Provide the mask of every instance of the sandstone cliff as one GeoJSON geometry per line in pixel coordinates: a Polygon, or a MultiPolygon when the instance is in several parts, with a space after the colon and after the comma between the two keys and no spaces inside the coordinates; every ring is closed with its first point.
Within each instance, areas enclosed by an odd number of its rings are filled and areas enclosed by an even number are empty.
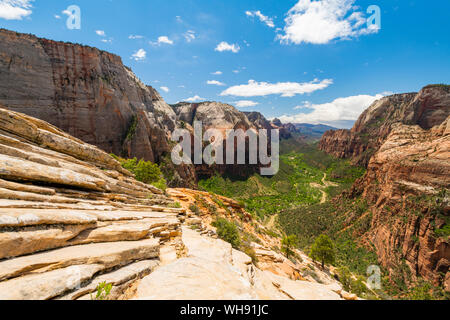
{"type": "Polygon", "coordinates": [[[367,174],[353,186],[353,194],[361,194],[371,206],[372,218],[371,227],[365,236],[374,244],[380,260],[396,278],[401,277],[408,285],[420,276],[450,291],[450,237],[447,233],[450,213],[450,116],[443,123],[427,131],[418,126],[410,126],[402,124],[393,124],[391,133],[386,141],[369,162],[367,174]]]}
{"type": "MultiPolygon", "coordinates": [[[[119,56],[90,47],[42,39],[33,36],[0,29],[0,103],[9,109],[27,114],[50,123],[85,142],[95,145],[105,151],[126,157],[136,157],[158,163],[163,162],[166,155],[170,153],[169,142],[170,134],[176,126],[176,116],[172,109],[153,88],[145,85],[136,77],[130,69],[124,66],[119,56]]],[[[173,168],[177,173],[169,183],[173,185],[193,186],[195,182],[195,174],[192,169],[185,166],[180,168],[173,168]]]]}
{"type": "MultiPolygon", "coordinates": [[[[200,121],[202,124],[203,133],[209,129],[216,129],[220,131],[223,137],[224,163],[226,163],[227,130],[233,129],[236,130],[240,129],[247,133],[248,130],[271,129],[264,126],[267,120],[261,115],[260,121],[251,122],[246,114],[239,111],[233,106],[226,104],[217,102],[187,103],[182,102],[172,106],[177,116],[177,120],[183,123],[187,128],[193,132],[193,126],[195,121],[200,121]]],[[[246,155],[246,164],[242,165],[238,164],[236,159],[235,164],[225,165],[219,165],[215,164],[211,166],[205,164],[195,165],[196,171],[199,177],[209,177],[217,173],[224,175],[229,175],[235,177],[247,177],[254,173],[259,172],[260,165],[248,165],[248,154],[249,146],[247,142],[245,147],[246,155]]],[[[237,143],[235,143],[235,151],[237,148],[237,143]]]]}
{"type": "Polygon", "coordinates": [[[450,112],[450,88],[445,86],[429,86],[424,88],[418,93],[398,94],[380,99],[367,109],[360,117],[351,130],[345,130],[329,131],[325,133],[320,142],[319,147],[321,150],[340,158],[350,158],[354,164],[367,166],[371,158],[378,150],[385,141],[391,132],[393,124],[397,123],[401,123],[409,125],[418,125],[424,129],[429,129],[436,125],[441,124],[447,117],[450,112]]]}
{"type": "Polygon", "coordinates": [[[365,219],[369,214],[371,223],[365,235],[358,235],[374,246],[381,262],[389,271],[393,279],[400,279],[407,285],[413,284],[420,276],[450,291],[450,240],[448,234],[449,213],[450,161],[450,144],[449,127],[450,105],[450,87],[442,85],[426,86],[418,94],[404,94],[387,97],[376,102],[361,115],[352,130],[342,130],[326,132],[320,143],[321,149],[338,157],[352,159],[353,163],[367,166],[367,174],[356,182],[350,194],[351,198],[362,197],[368,201],[369,211],[361,219],[365,219]]]}

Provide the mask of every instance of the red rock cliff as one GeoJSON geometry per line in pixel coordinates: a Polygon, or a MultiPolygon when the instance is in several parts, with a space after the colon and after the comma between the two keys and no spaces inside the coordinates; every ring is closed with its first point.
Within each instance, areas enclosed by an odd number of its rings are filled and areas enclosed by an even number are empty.
{"type": "Polygon", "coordinates": [[[351,158],[354,163],[367,166],[367,174],[355,183],[350,196],[355,198],[361,196],[367,200],[372,215],[370,228],[362,237],[374,245],[380,261],[396,279],[401,278],[408,285],[422,277],[450,291],[450,240],[448,234],[448,227],[450,211],[449,199],[450,175],[450,87],[442,85],[426,87],[416,94],[403,94],[386,97],[376,102],[361,115],[352,130],[342,130],[326,132],[320,143],[320,149],[341,158],[351,158]]]}
{"type": "Polygon", "coordinates": [[[392,275],[403,277],[407,284],[415,280],[420,276],[432,282],[436,285],[442,285],[450,292],[450,239],[447,233],[443,231],[448,225],[450,213],[450,116],[442,124],[427,131],[416,125],[412,126],[398,124],[392,125],[392,132],[376,154],[370,160],[367,174],[353,186],[353,194],[361,194],[371,206],[373,217],[369,232],[365,235],[374,245],[382,264],[389,269],[392,275]]]}
{"type": "Polygon", "coordinates": [[[424,129],[429,129],[436,125],[441,124],[447,117],[450,112],[450,88],[443,86],[429,86],[424,88],[418,93],[398,94],[391,96],[385,97],[377,101],[364,112],[357,121],[351,130],[345,130],[329,131],[325,133],[320,142],[319,147],[321,150],[340,158],[351,158],[353,163],[360,165],[367,166],[371,158],[378,150],[385,141],[391,132],[393,124],[398,123],[413,125],[418,125],[424,129]]]}

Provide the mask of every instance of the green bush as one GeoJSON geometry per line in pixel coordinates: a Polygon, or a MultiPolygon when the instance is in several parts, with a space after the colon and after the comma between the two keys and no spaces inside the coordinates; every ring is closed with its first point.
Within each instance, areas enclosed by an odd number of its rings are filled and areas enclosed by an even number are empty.
{"type": "Polygon", "coordinates": [[[233,248],[238,249],[239,249],[241,242],[241,240],[239,232],[237,226],[233,223],[223,218],[218,218],[217,220],[213,222],[212,226],[216,227],[219,238],[231,244],[233,248]]]}
{"type": "Polygon", "coordinates": [[[182,208],[181,204],[179,202],[175,202],[168,205],[170,208],[182,208]]]}
{"type": "Polygon", "coordinates": [[[158,165],[153,163],[149,161],[139,160],[138,162],[137,158],[129,159],[125,159],[112,155],[116,159],[121,163],[122,167],[126,169],[135,175],[136,180],[140,181],[147,184],[150,184],[164,191],[167,187],[167,183],[163,176],[160,169],[158,165]]]}
{"type": "Polygon", "coordinates": [[[200,211],[199,207],[197,205],[193,204],[192,203],[189,207],[189,210],[193,213],[197,215],[199,215],[200,211]]]}
{"type": "Polygon", "coordinates": [[[296,235],[289,235],[291,236],[284,237],[282,241],[282,247],[281,249],[288,259],[292,256],[294,255],[294,253],[293,249],[297,247],[298,243],[298,239],[296,235]]]}

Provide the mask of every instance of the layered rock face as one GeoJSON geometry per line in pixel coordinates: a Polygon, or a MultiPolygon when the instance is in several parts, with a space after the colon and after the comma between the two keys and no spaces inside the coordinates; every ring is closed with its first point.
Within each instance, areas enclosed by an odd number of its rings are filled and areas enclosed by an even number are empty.
{"type": "Polygon", "coordinates": [[[401,277],[407,285],[422,277],[449,290],[450,243],[447,232],[449,219],[450,153],[449,121],[450,111],[450,87],[442,85],[424,87],[418,94],[403,94],[384,98],[376,102],[362,114],[352,130],[342,130],[326,132],[320,143],[320,149],[341,158],[351,158],[353,163],[367,166],[367,174],[356,182],[351,193],[351,197],[363,197],[368,201],[372,215],[371,224],[368,231],[363,237],[375,246],[381,262],[396,278],[401,277]]]}
{"type": "Polygon", "coordinates": [[[393,124],[400,123],[411,125],[418,125],[424,129],[429,129],[436,125],[441,124],[447,117],[450,112],[450,91],[449,87],[443,86],[429,86],[424,88],[418,93],[399,94],[383,98],[377,101],[362,114],[351,130],[345,130],[329,131],[325,133],[320,142],[319,147],[321,150],[340,158],[351,158],[353,163],[358,165],[367,166],[371,158],[383,144],[391,132],[393,124]]]}
{"type": "Polygon", "coordinates": [[[164,242],[180,240],[182,216],[186,210],[171,208],[173,201],[165,196],[161,190],[139,182],[115,160],[100,149],[76,139],[45,122],[19,113],[0,108],[0,299],[21,299],[34,300],[60,298],[90,298],[90,293],[96,291],[97,284],[106,281],[113,284],[112,298],[123,296],[132,284],[152,272],[159,263],[160,247],[164,242]]]}
{"type": "Polygon", "coordinates": [[[415,280],[420,276],[450,291],[450,240],[448,234],[440,233],[448,225],[450,213],[450,115],[443,123],[427,131],[418,126],[410,126],[402,124],[393,124],[391,134],[370,161],[367,174],[353,188],[353,193],[361,193],[372,206],[373,215],[371,228],[365,236],[374,244],[381,262],[396,276],[403,276],[407,283],[415,280]],[[407,269],[401,268],[406,264],[407,269]]]}
{"type": "MultiPolygon", "coordinates": [[[[48,122],[83,141],[97,146],[107,152],[131,158],[135,157],[158,163],[170,152],[168,140],[172,131],[175,127],[176,116],[172,109],[153,88],[145,85],[134,75],[132,71],[123,65],[120,57],[91,47],[42,39],[31,35],[22,34],[0,29],[0,103],[11,110],[18,111],[48,122]]],[[[194,185],[195,178],[189,168],[176,168],[179,176],[175,185],[180,184],[180,180],[184,180],[187,186],[194,185]]]]}
{"type": "MultiPolygon", "coordinates": [[[[217,102],[204,102],[195,104],[187,103],[181,103],[172,106],[175,111],[178,120],[186,125],[186,128],[193,132],[193,128],[194,122],[198,121],[202,123],[203,134],[209,129],[214,129],[219,130],[223,137],[224,163],[226,163],[226,150],[227,130],[243,130],[244,133],[250,130],[269,129],[263,126],[267,121],[261,115],[260,122],[256,121],[256,123],[251,122],[245,114],[239,111],[230,105],[217,102]]],[[[249,146],[247,142],[245,151],[247,164],[242,165],[237,163],[228,165],[213,165],[201,164],[195,165],[197,174],[201,177],[209,177],[217,173],[224,175],[225,174],[237,177],[246,177],[257,172],[261,165],[248,165],[248,154],[249,146]]],[[[237,143],[235,143],[234,149],[236,157],[237,143]]],[[[192,144],[194,140],[192,137],[192,144]]]]}

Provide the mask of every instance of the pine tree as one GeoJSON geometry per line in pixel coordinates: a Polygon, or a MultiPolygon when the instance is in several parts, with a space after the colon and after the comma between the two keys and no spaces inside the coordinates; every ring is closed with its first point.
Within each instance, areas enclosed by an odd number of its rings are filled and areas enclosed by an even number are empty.
{"type": "Polygon", "coordinates": [[[326,235],[320,235],[315,241],[311,248],[310,254],[311,258],[317,261],[321,262],[322,268],[323,270],[326,264],[330,264],[334,263],[335,259],[335,250],[334,245],[330,238],[326,235]]]}

